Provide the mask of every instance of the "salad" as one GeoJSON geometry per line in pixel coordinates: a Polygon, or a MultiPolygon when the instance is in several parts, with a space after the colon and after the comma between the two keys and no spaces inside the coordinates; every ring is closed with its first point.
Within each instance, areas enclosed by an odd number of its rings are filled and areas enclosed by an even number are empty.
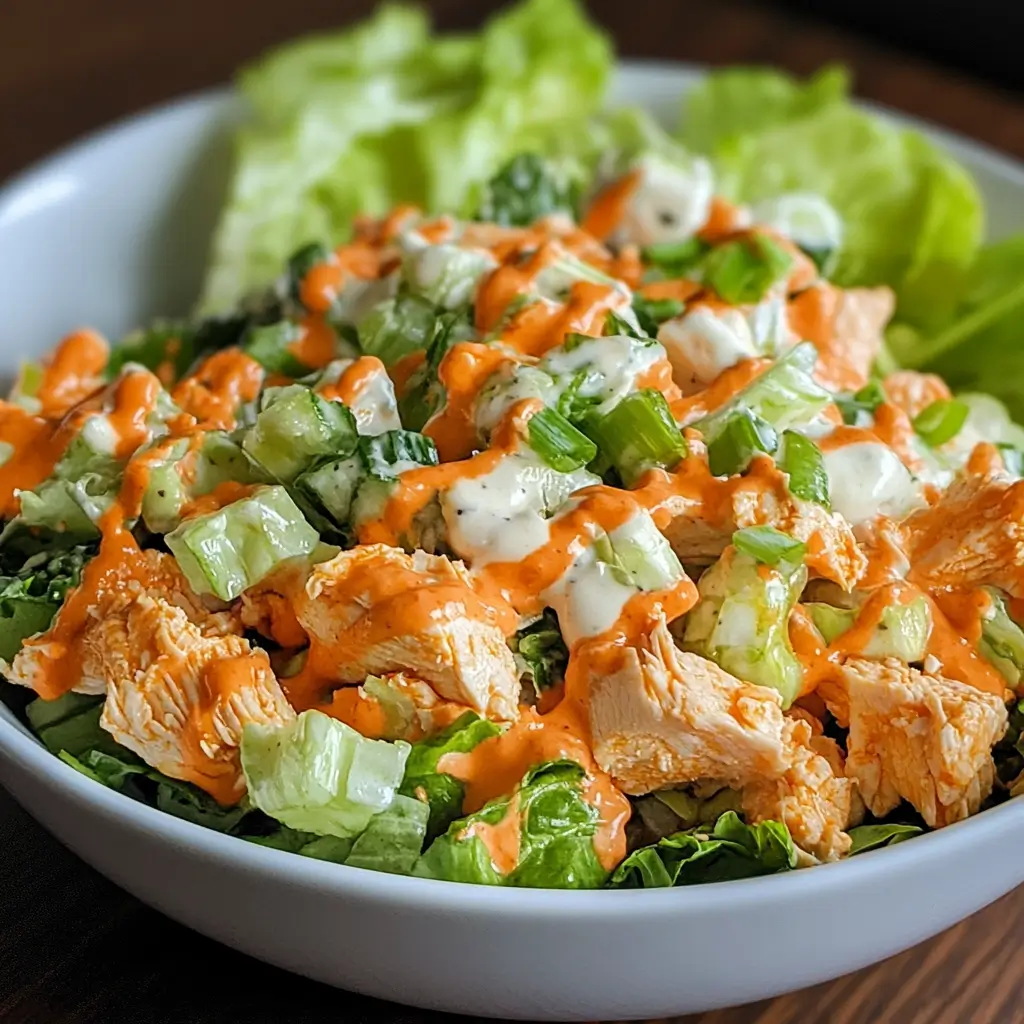
{"type": "Polygon", "coordinates": [[[802,84],[767,70],[720,71],[689,98],[682,141],[639,111],[600,108],[610,50],[571,2],[528,0],[472,37],[432,38],[418,11],[391,7],[351,33],[289,45],[242,77],[251,104],[201,306],[190,319],[159,322],[112,345],[89,328],[70,333],[41,364],[25,364],[0,414],[0,660],[6,696],[52,753],[99,784],[238,839],[350,866],[474,884],[574,888],[674,886],[763,875],[838,860],[949,825],[1013,795],[1023,785],[1024,435],[998,397],[973,389],[1008,329],[1016,287],[995,288],[1022,248],[1013,240],[980,249],[981,207],[968,175],[925,141],[851,108],[838,71],[802,84]],[[971,380],[955,369],[961,344],[971,346],[971,380]],[[956,390],[927,365],[944,360],[956,390]]]}

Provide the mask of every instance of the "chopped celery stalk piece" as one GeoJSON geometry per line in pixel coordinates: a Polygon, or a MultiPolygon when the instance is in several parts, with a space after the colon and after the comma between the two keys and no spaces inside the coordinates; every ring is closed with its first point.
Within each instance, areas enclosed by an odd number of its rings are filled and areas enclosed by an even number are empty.
{"type": "Polygon", "coordinates": [[[360,437],[358,444],[358,450],[367,471],[373,477],[384,480],[391,480],[409,469],[438,464],[438,456],[433,440],[417,432],[402,430],[393,430],[371,437],[360,437]]]}
{"type": "Polygon", "coordinates": [[[982,635],[978,645],[981,652],[1003,675],[1011,687],[1017,688],[1024,673],[1024,630],[1010,617],[1004,595],[993,588],[984,588],[990,600],[988,606],[982,616],[982,635]]]}
{"type": "Polygon", "coordinates": [[[719,477],[736,475],[745,472],[754,456],[760,453],[771,455],[775,453],[778,443],[777,434],[771,425],[747,409],[738,409],[724,424],[720,431],[707,446],[708,462],[711,474],[719,477]]]}
{"type": "MultiPolygon", "coordinates": [[[[867,642],[861,645],[858,652],[868,658],[894,657],[908,663],[921,661],[925,656],[932,627],[931,611],[927,601],[922,595],[905,604],[894,604],[885,608],[872,628],[867,642]]],[[[860,615],[860,609],[839,608],[811,601],[804,606],[826,644],[831,644],[855,626],[860,615]]]]}
{"type": "Polygon", "coordinates": [[[775,567],[782,562],[798,563],[802,561],[806,552],[805,544],[771,526],[753,526],[736,531],[732,538],[733,544],[741,551],[760,562],[775,567]]]}
{"type": "Polygon", "coordinates": [[[755,304],[761,301],[772,287],[783,279],[792,265],[792,257],[775,241],[766,235],[757,233],[740,240],[727,242],[716,247],[705,257],[702,264],[704,281],[712,287],[729,304],[755,304]]]}
{"type": "Polygon", "coordinates": [[[726,549],[719,561],[703,574],[697,584],[701,599],[685,620],[684,647],[716,662],[719,666],[742,680],[776,689],[782,695],[784,707],[788,707],[799,693],[803,671],[790,645],[788,627],[790,615],[806,581],[807,571],[801,563],[781,561],[774,567],[768,567],[736,546],[726,549]]]}
{"type": "Polygon", "coordinates": [[[450,311],[473,302],[479,280],[495,266],[495,260],[490,254],[482,250],[465,249],[453,244],[435,244],[416,249],[406,257],[403,266],[403,274],[411,292],[425,298],[434,305],[450,311]]]}
{"type": "Polygon", "coordinates": [[[796,345],[723,407],[690,425],[701,431],[706,443],[710,444],[738,409],[746,408],[780,432],[809,422],[832,401],[833,396],[810,376],[817,359],[817,351],[813,344],[805,342],[796,345]]]}
{"type": "Polygon", "coordinates": [[[623,582],[646,591],[666,589],[674,585],[684,574],[683,568],[667,539],[659,532],[648,512],[643,511],[595,542],[599,558],[618,570],[623,582]]]}
{"type": "Polygon", "coordinates": [[[933,447],[941,446],[954,438],[960,431],[966,422],[971,409],[967,403],[957,399],[940,399],[933,402],[914,417],[913,426],[916,433],[928,444],[933,447]]]}
{"type": "Polygon", "coordinates": [[[560,472],[572,472],[590,463],[597,455],[597,446],[555,409],[544,408],[531,417],[528,423],[528,443],[546,464],[560,472]]]}
{"type": "Polygon", "coordinates": [[[856,392],[843,394],[836,396],[835,401],[847,425],[860,425],[861,418],[870,418],[878,407],[888,400],[881,383],[877,380],[872,380],[856,392]]]}
{"type": "Polygon", "coordinates": [[[630,487],[651,468],[671,469],[686,455],[687,445],[663,395],[654,389],[644,389],[626,397],[607,413],[592,412],[585,417],[583,425],[585,431],[618,472],[626,487],[630,487]]]}
{"type": "Polygon", "coordinates": [[[242,733],[241,761],[250,800],[265,813],[293,829],[343,839],[361,835],[375,815],[389,808],[401,783],[410,749],[409,744],[401,741],[392,743],[365,738],[352,728],[313,709],[300,714],[295,721],[279,727],[248,723],[242,733]]]}
{"type": "Polygon", "coordinates": [[[295,301],[301,303],[301,287],[303,281],[313,267],[330,259],[331,255],[326,246],[319,242],[311,242],[301,247],[290,256],[287,262],[287,287],[289,296],[295,301]]]}
{"type": "Polygon", "coordinates": [[[353,499],[364,474],[364,464],[356,455],[344,458],[332,459],[301,474],[296,478],[294,486],[299,493],[320,506],[338,526],[348,520],[353,499]]]}
{"type": "Polygon", "coordinates": [[[816,503],[827,509],[831,509],[830,482],[821,451],[812,440],[793,431],[785,431],[782,436],[780,449],[776,461],[789,478],[788,485],[790,493],[798,499],[816,503]]]}
{"type": "Polygon", "coordinates": [[[309,372],[309,368],[290,352],[290,345],[302,336],[302,328],[297,324],[286,320],[277,323],[259,326],[251,326],[247,331],[242,344],[243,351],[262,365],[267,372],[283,374],[296,379],[309,372]]]}
{"type": "Polygon", "coordinates": [[[283,486],[258,487],[251,495],[234,502],[217,511],[187,520],[166,537],[166,542],[193,589],[198,593],[212,594],[224,601],[234,600],[245,590],[261,580],[286,559],[309,554],[319,544],[319,535],[308,523],[283,486]]]}
{"type": "Polygon", "coordinates": [[[377,305],[358,323],[357,330],[360,346],[364,354],[377,356],[388,368],[403,357],[419,350],[426,349],[434,336],[437,320],[437,314],[434,304],[424,297],[408,294],[400,294],[377,305]]]}
{"type": "Polygon", "coordinates": [[[326,401],[307,387],[280,388],[280,394],[272,394],[242,441],[245,452],[283,483],[290,483],[315,460],[324,456],[346,456],[355,452],[358,436],[355,418],[349,409],[340,402],[326,401]]]}

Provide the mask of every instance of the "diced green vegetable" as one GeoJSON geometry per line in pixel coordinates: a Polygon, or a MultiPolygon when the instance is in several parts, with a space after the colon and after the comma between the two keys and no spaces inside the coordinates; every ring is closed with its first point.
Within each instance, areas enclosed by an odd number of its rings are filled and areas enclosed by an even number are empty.
{"type": "Polygon", "coordinates": [[[625,486],[630,487],[651,468],[671,469],[687,454],[687,445],[663,395],[654,389],[643,389],[623,399],[607,413],[592,412],[586,416],[582,425],[585,433],[595,442],[599,450],[617,470],[625,486]]]}
{"type": "Polygon", "coordinates": [[[411,293],[426,299],[435,307],[450,311],[465,307],[473,301],[480,280],[496,265],[496,261],[486,251],[463,248],[454,244],[440,243],[412,250],[403,260],[403,277],[411,293]]]}
{"type": "Polygon", "coordinates": [[[339,527],[347,523],[354,497],[365,474],[365,467],[361,458],[357,455],[343,458],[330,459],[299,475],[294,482],[294,490],[320,509],[339,527]]]}
{"type": "Polygon", "coordinates": [[[645,334],[651,337],[656,337],[661,324],[670,319],[680,316],[684,311],[684,305],[681,301],[673,299],[652,300],[636,294],[633,300],[633,309],[642,330],[645,334]]]}
{"type": "Polygon", "coordinates": [[[688,271],[695,269],[709,250],[709,245],[695,236],[683,240],[653,244],[643,248],[641,256],[645,264],[655,267],[667,278],[678,278],[685,277],[688,271]]]}
{"type": "Polygon", "coordinates": [[[445,834],[435,839],[417,863],[414,873],[419,876],[480,884],[560,888],[591,888],[600,886],[607,876],[593,848],[599,810],[585,801],[581,792],[585,771],[572,761],[553,761],[529,770],[513,794],[492,801],[479,811],[453,823],[445,834]],[[513,815],[519,836],[513,865],[506,864],[501,852],[491,850],[481,836],[513,815]]]}
{"type": "Polygon", "coordinates": [[[404,356],[426,348],[434,336],[437,314],[434,303],[422,296],[406,293],[387,300],[374,308],[357,326],[360,347],[365,354],[376,356],[387,366],[391,366],[404,356]]]}
{"type": "Polygon", "coordinates": [[[782,696],[784,706],[788,707],[799,693],[803,670],[790,645],[788,627],[790,615],[806,581],[807,573],[803,563],[787,560],[774,545],[767,552],[776,564],[760,562],[738,546],[728,548],[720,559],[702,575],[698,583],[701,600],[686,618],[683,647],[712,660],[725,670],[743,680],[776,689],[782,696]]]}
{"type": "MultiPolygon", "coordinates": [[[[867,643],[863,644],[859,653],[868,658],[894,657],[908,663],[920,662],[925,656],[932,627],[931,609],[925,597],[919,597],[905,604],[894,604],[885,608],[872,629],[867,643]]],[[[826,644],[831,644],[844,633],[853,628],[861,614],[859,609],[839,608],[816,602],[808,602],[804,606],[826,644]]]]}
{"type": "Polygon", "coordinates": [[[784,279],[792,264],[792,258],[775,240],[758,232],[741,240],[727,242],[712,249],[702,261],[703,279],[729,304],[755,304],[761,301],[772,287],[784,279]]]}
{"type": "Polygon", "coordinates": [[[754,526],[735,531],[732,540],[737,549],[764,564],[776,566],[784,562],[796,564],[802,562],[806,552],[805,544],[771,526],[754,526]]]}
{"type": "Polygon", "coordinates": [[[428,841],[446,831],[451,823],[462,816],[465,787],[461,781],[437,769],[441,758],[448,754],[468,753],[480,743],[501,733],[501,729],[497,724],[481,718],[472,712],[466,712],[447,728],[413,744],[409,754],[400,793],[425,803],[429,806],[428,841]]]}
{"type": "Polygon", "coordinates": [[[329,259],[331,254],[326,246],[319,242],[310,242],[297,248],[287,259],[286,270],[288,294],[293,301],[301,303],[301,286],[304,279],[315,266],[325,262],[329,259]]]}
{"type": "Polygon", "coordinates": [[[821,505],[827,509],[831,508],[829,476],[820,450],[812,440],[794,431],[783,431],[780,448],[776,461],[781,469],[787,474],[789,491],[794,497],[821,505]]]}
{"type": "Polygon", "coordinates": [[[258,326],[251,326],[246,333],[242,346],[243,351],[262,365],[267,372],[283,374],[290,377],[297,378],[309,372],[309,368],[289,351],[289,347],[301,337],[302,329],[298,324],[285,320],[273,324],[258,326]]]}
{"type": "Polygon", "coordinates": [[[273,571],[282,561],[311,553],[320,541],[318,533],[307,522],[285,489],[280,486],[258,487],[250,496],[240,499],[217,511],[187,520],[166,536],[166,542],[193,589],[199,594],[210,593],[225,601],[233,600],[273,571]]]}
{"type": "Polygon", "coordinates": [[[255,423],[245,434],[242,445],[246,453],[283,483],[289,483],[318,459],[327,456],[348,456],[354,452],[358,441],[358,433],[354,417],[349,409],[340,402],[326,401],[309,388],[297,385],[267,393],[255,423]]]}
{"type": "Polygon", "coordinates": [[[851,856],[892,845],[905,841],[923,833],[924,829],[917,825],[893,823],[885,824],[861,825],[848,830],[853,843],[847,855],[851,856]]]}
{"type": "Polygon", "coordinates": [[[746,408],[736,410],[707,445],[709,471],[715,476],[730,476],[745,472],[754,456],[760,453],[773,455],[778,447],[778,436],[771,425],[746,408]]]}
{"type": "Polygon", "coordinates": [[[956,399],[940,399],[933,402],[914,417],[913,424],[915,432],[927,443],[933,447],[937,447],[953,439],[966,423],[970,410],[967,404],[956,399]]]}
{"type": "Polygon", "coordinates": [[[858,424],[862,415],[870,417],[880,405],[888,400],[880,380],[871,380],[864,387],[853,393],[848,393],[836,396],[835,401],[843,416],[844,422],[848,425],[858,424]]]}
{"type": "Polygon", "coordinates": [[[410,468],[438,464],[438,456],[433,440],[417,432],[404,430],[394,430],[372,437],[360,437],[358,445],[359,454],[369,475],[384,480],[392,480],[400,473],[410,468]]]}
{"type": "Polygon", "coordinates": [[[734,811],[728,811],[719,818],[710,832],[702,825],[661,840],[657,844],[634,851],[619,865],[610,881],[611,888],[659,888],[747,878],[790,870],[797,866],[797,853],[786,825],[777,821],[766,821],[754,826],[745,825],[734,811]]]}
{"type": "Polygon", "coordinates": [[[1010,616],[1004,594],[994,588],[985,588],[989,602],[981,617],[982,633],[977,645],[982,654],[1002,673],[1010,687],[1016,688],[1024,675],[1024,630],[1010,616]]]}
{"type": "Polygon", "coordinates": [[[821,274],[826,277],[834,270],[844,234],[842,219],[832,205],[820,195],[810,192],[790,192],[759,201],[752,211],[754,223],[772,228],[791,240],[812,259],[821,274]]]}
{"type": "Polygon", "coordinates": [[[539,619],[517,632],[510,642],[518,663],[531,677],[535,690],[539,693],[558,685],[563,682],[568,661],[569,653],[561,634],[556,614],[548,607],[539,619]]]}
{"type": "Polygon", "coordinates": [[[483,188],[475,220],[513,227],[526,227],[547,216],[558,213],[565,214],[575,219],[579,200],[579,185],[564,169],[534,153],[522,153],[515,156],[498,171],[483,188]]]}
{"type": "Polygon", "coordinates": [[[115,379],[130,362],[142,366],[161,377],[167,384],[183,375],[189,369],[197,354],[196,329],[186,322],[158,322],[146,329],[134,331],[112,348],[105,372],[107,379],[115,379]]]}
{"type": "Polygon", "coordinates": [[[649,513],[641,512],[609,533],[595,537],[594,546],[600,560],[614,568],[622,583],[647,591],[668,589],[682,578],[684,571],[669,542],[657,528],[649,513]]]}
{"type": "Polygon", "coordinates": [[[241,760],[250,799],[260,810],[293,829],[346,839],[363,833],[375,814],[390,808],[403,776],[410,749],[409,744],[400,741],[393,743],[368,739],[346,725],[315,710],[302,712],[294,722],[281,726],[266,726],[250,722],[244,727],[241,744],[241,760]]]}
{"type": "Polygon", "coordinates": [[[816,383],[811,374],[817,360],[817,351],[811,343],[805,342],[795,346],[724,406],[690,425],[701,432],[706,442],[710,444],[737,410],[746,409],[771,425],[777,432],[807,424],[833,400],[832,394],[816,383]]]}
{"type": "Polygon", "coordinates": [[[528,422],[528,443],[547,465],[560,472],[569,473],[589,464],[597,454],[597,446],[554,408],[544,408],[533,415],[528,422]]]}

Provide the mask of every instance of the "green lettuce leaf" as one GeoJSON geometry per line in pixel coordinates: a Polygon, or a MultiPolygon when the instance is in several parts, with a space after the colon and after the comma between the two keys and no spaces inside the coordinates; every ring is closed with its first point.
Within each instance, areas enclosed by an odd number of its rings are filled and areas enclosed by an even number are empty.
{"type": "Polygon", "coordinates": [[[481,742],[499,734],[501,730],[499,726],[467,711],[448,727],[412,745],[406,764],[405,776],[399,789],[400,794],[419,800],[429,808],[427,835],[430,840],[446,831],[452,822],[461,817],[465,788],[463,783],[449,774],[438,771],[438,763],[443,756],[450,753],[468,753],[481,742]]]}
{"type": "Polygon", "coordinates": [[[608,877],[593,848],[599,811],[584,800],[580,791],[585,772],[573,761],[553,761],[530,770],[512,795],[492,800],[479,811],[457,821],[428,847],[412,872],[418,876],[479,884],[553,888],[597,888],[608,877]],[[511,830],[517,834],[514,865],[506,872],[504,864],[498,864],[478,832],[497,826],[506,829],[508,816],[516,816],[511,830]]]}
{"type": "Polygon", "coordinates": [[[713,73],[688,96],[683,122],[683,140],[713,157],[723,194],[749,203],[790,191],[814,191],[826,197],[845,220],[845,236],[833,279],[843,285],[890,284],[898,295],[898,314],[905,321],[924,326],[941,323],[949,313],[956,291],[980,244],[983,225],[982,202],[974,181],[962,167],[917,133],[897,127],[855,107],[847,100],[844,75],[828,69],[803,84],[772,70],[746,69],[713,73]]]}
{"type": "Polygon", "coordinates": [[[0,576],[0,658],[9,662],[20,649],[24,639],[47,629],[69,589],[78,585],[84,565],[97,549],[92,545],[81,545],[53,555],[43,553],[31,556],[14,575],[0,576]]]}
{"type": "Polygon", "coordinates": [[[875,824],[858,826],[849,830],[852,843],[849,854],[851,856],[871,850],[893,845],[914,837],[923,833],[924,829],[919,826],[910,824],[890,823],[892,824],[875,824]]]}
{"type": "Polygon", "coordinates": [[[719,817],[711,831],[699,827],[675,834],[651,846],[636,850],[617,868],[609,883],[612,888],[648,888],[677,886],[731,880],[775,873],[796,868],[797,853],[787,828],[780,822],[768,821],[752,826],[745,824],[734,811],[728,811],[719,817]]]}
{"type": "Polygon", "coordinates": [[[93,780],[174,816],[217,831],[234,834],[240,831],[243,821],[252,809],[245,800],[233,807],[223,807],[204,791],[189,783],[171,778],[145,764],[126,749],[114,743],[113,747],[93,748],[74,754],[65,749],[59,752],[61,759],[93,780]]]}
{"type": "Polygon", "coordinates": [[[271,282],[289,253],[310,240],[344,241],[356,213],[382,214],[399,200],[417,203],[429,210],[461,210],[474,186],[483,183],[517,152],[550,150],[569,127],[593,112],[600,101],[612,59],[606,38],[589,23],[575,0],[528,0],[492,19],[478,36],[432,37],[424,14],[415,8],[387,5],[358,27],[285,45],[244,71],[239,83],[252,115],[236,137],[234,173],[217,233],[201,306],[209,311],[227,308],[247,291],[271,282]]]}
{"type": "Polygon", "coordinates": [[[543,615],[535,622],[517,632],[513,640],[513,648],[519,662],[530,674],[535,688],[538,693],[560,684],[564,679],[569,653],[561,634],[557,618],[553,610],[545,609],[543,615]]]}
{"type": "Polygon", "coordinates": [[[1019,343],[1024,314],[1024,237],[1022,233],[984,247],[954,297],[955,306],[941,323],[917,329],[908,325],[896,325],[889,331],[888,340],[893,356],[905,366],[940,373],[955,390],[988,393],[1005,403],[1015,420],[1024,420],[1024,350],[1019,343]]]}

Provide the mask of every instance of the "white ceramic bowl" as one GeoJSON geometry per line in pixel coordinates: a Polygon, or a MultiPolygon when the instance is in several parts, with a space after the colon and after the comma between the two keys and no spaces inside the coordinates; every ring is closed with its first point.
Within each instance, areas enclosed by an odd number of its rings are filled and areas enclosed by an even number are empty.
{"type": "MultiPolygon", "coordinates": [[[[658,1017],[745,1002],[819,982],[889,956],[942,930],[1024,881],[1024,802],[1014,801],[934,834],[842,863],[781,876],[662,891],[569,892],[495,889],[391,876],[313,861],[226,837],[165,815],[91,782],[47,753],[3,707],[0,711],[0,781],[56,836],[111,879],[164,913],[231,946],[301,974],[364,993],[424,1006],[489,1016],[581,1020],[658,1017]]],[[[196,292],[224,174],[225,130],[237,114],[225,92],[187,100],[150,112],[63,151],[0,191],[0,372],[13,369],[19,356],[40,353],[72,327],[88,323],[115,336],[155,314],[184,313],[196,292]]],[[[1007,159],[961,139],[926,128],[976,173],[999,234],[1024,227],[1024,170],[1007,159]]],[[[674,120],[680,95],[699,73],[676,66],[626,65],[619,77],[615,95],[674,120]]]]}

